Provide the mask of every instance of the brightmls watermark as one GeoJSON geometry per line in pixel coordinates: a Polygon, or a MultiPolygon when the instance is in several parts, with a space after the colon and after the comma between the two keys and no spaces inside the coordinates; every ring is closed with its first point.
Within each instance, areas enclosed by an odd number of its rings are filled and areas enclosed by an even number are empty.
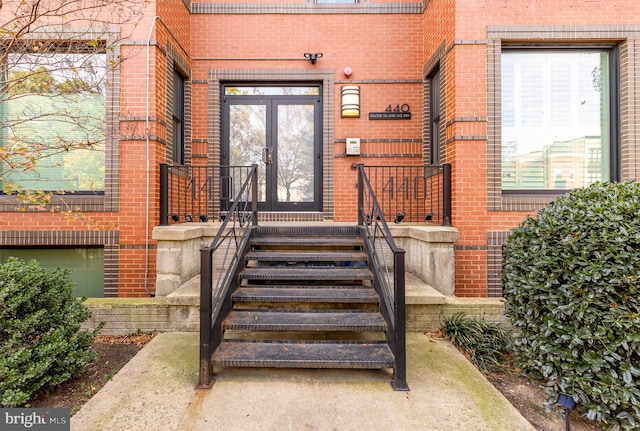
{"type": "Polygon", "coordinates": [[[0,431],[28,430],[35,431],[70,431],[70,409],[66,408],[12,408],[8,409],[0,409],[0,431]]]}

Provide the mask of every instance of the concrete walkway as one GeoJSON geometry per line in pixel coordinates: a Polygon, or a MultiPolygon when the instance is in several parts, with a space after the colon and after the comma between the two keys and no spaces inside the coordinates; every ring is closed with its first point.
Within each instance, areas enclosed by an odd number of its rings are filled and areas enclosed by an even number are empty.
{"type": "Polygon", "coordinates": [[[396,392],[392,390],[388,371],[335,370],[247,369],[225,368],[220,372],[212,389],[204,390],[195,389],[198,379],[198,333],[164,333],[158,335],[143,349],[71,419],[71,431],[133,431],[265,430],[406,431],[535,431],[519,413],[450,343],[421,334],[409,334],[407,339],[408,355],[407,379],[410,392],[396,392]]]}

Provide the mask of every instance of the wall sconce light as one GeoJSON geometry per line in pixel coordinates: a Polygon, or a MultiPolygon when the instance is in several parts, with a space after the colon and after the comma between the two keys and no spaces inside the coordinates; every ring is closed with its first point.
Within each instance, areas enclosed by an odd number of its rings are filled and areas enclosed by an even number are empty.
{"type": "Polygon", "coordinates": [[[341,117],[347,117],[356,118],[360,117],[360,86],[343,86],[341,89],[341,117]]]}
{"type": "Polygon", "coordinates": [[[321,58],[323,55],[323,53],[304,53],[304,57],[309,60],[313,66],[316,63],[317,59],[321,58]]]}

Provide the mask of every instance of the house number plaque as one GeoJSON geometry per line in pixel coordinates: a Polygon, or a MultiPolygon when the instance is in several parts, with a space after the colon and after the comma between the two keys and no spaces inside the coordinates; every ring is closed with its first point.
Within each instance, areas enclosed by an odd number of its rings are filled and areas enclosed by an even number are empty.
{"type": "Polygon", "coordinates": [[[387,106],[384,112],[369,112],[369,120],[410,120],[411,118],[410,105],[406,104],[397,104],[394,108],[391,104],[387,106]]]}

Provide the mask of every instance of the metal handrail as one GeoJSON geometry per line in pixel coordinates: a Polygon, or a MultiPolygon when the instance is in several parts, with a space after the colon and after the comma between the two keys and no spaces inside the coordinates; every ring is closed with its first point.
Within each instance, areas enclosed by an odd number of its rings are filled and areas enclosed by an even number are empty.
{"type": "Polygon", "coordinates": [[[200,366],[198,387],[205,388],[211,387],[213,382],[212,375],[212,354],[222,341],[223,332],[221,326],[224,319],[231,309],[231,295],[237,287],[238,280],[237,276],[243,265],[242,259],[249,245],[249,240],[253,232],[253,227],[258,226],[257,198],[258,194],[257,173],[257,165],[252,165],[248,175],[246,179],[233,199],[233,203],[225,215],[221,226],[212,242],[208,247],[204,247],[200,249],[201,263],[200,296],[200,366]],[[216,278],[214,283],[214,261],[218,269],[216,278]]]}
{"type": "Polygon", "coordinates": [[[218,179],[213,178],[214,168],[209,166],[168,165],[163,163],[160,167],[160,226],[166,226],[173,223],[196,222],[204,222],[222,219],[232,204],[237,192],[248,176],[251,166],[220,166],[218,179]]]}
{"type": "Polygon", "coordinates": [[[365,166],[364,168],[381,210],[389,221],[404,222],[432,223],[447,226],[451,226],[451,164],[442,165],[402,166],[365,166]]]}
{"type": "Polygon", "coordinates": [[[360,164],[358,168],[358,224],[362,229],[366,247],[370,258],[370,268],[374,275],[374,286],[382,301],[381,311],[387,323],[387,340],[394,354],[395,360],[393,386],[395,390],[408,391],[406,376],[405,279],[405,250],[397,246],[391,234],[384,215],[365,171],[364,165],[360,164]]]}

